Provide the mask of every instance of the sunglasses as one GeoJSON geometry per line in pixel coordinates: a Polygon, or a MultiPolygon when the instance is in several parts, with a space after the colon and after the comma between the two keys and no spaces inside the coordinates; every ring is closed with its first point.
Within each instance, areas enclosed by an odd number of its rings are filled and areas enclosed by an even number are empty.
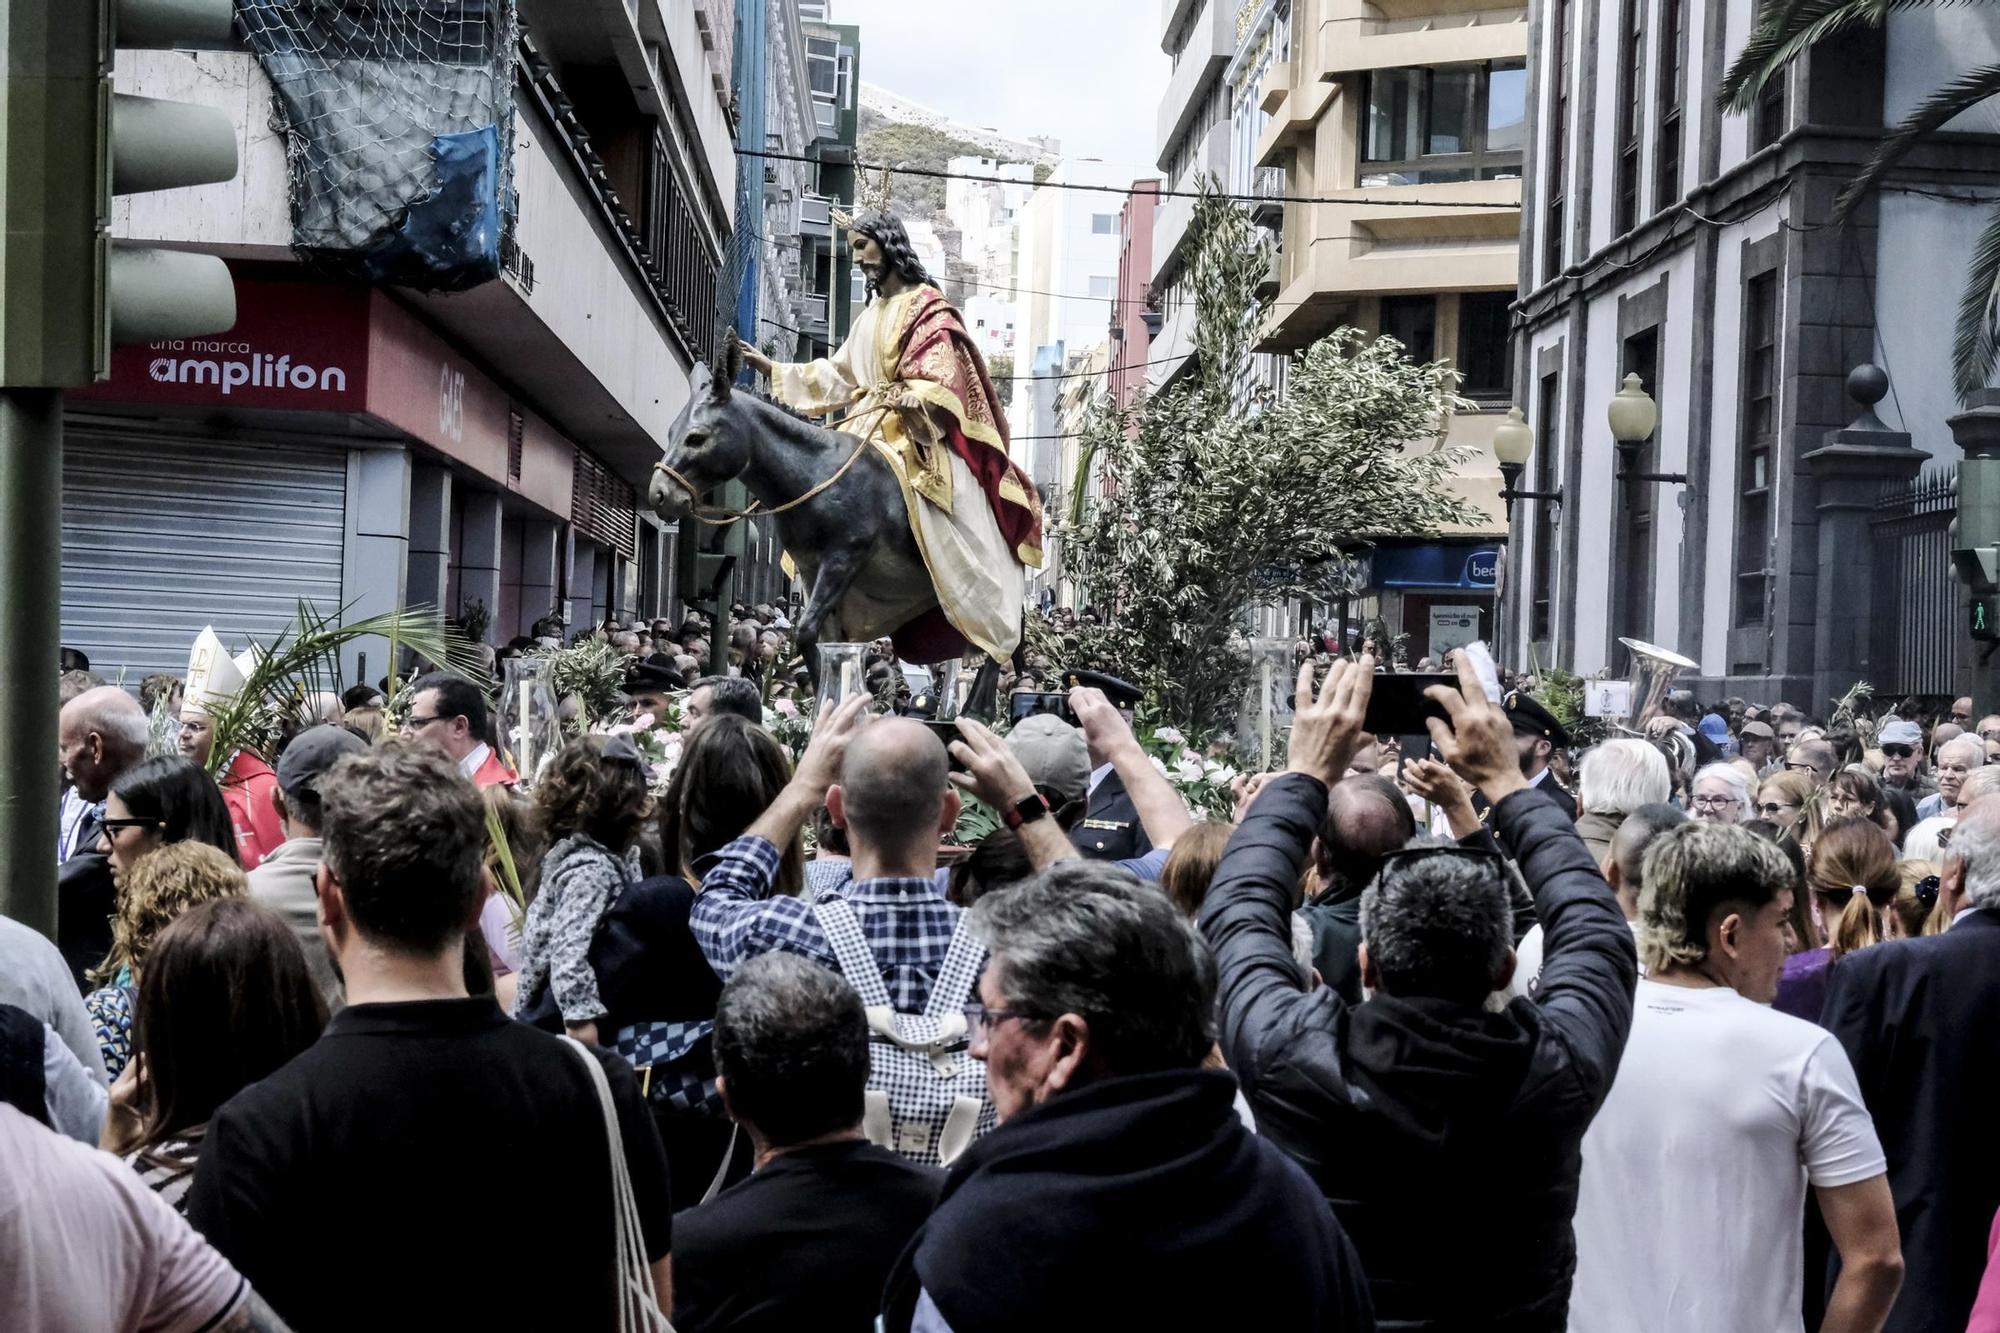
{"type": "Polygon", "coordinates": [[[1881,747],[1882,752],[1885,756],[1897,758],[1908,758],[1914,754],[1914,748],[1908,745],[1896,744],[1886,744],[1881,747]]]}
{"type": "Polygon", "coordinates": [[[1760,814],[1767,818],[1774,818],[1783,812],[1789,810],[1797,810],[1801,808],[1800,804],[1773,802],[1760,804],[1757,809],[1760,814]]]}
{"type": "Polygon", "coordinates": [[[109,834],[127,829],[153,829],[164,828],[164,823],[156,819],[134,818],[112,819],[108,818],[100,821],[99,827],[102,832],[109,834]]]}

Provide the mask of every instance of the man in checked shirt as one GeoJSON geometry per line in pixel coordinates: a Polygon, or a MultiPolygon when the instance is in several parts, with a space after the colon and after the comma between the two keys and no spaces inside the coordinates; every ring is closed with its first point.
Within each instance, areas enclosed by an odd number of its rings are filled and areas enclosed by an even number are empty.
{"type": "Polygon", "coordinates": [[[831,893],[850,902],[898,1012],[922,1012],[962,910],[947,901],[935,878],[939,840],[956,822],[961,803],[953,784],[975,791],[1009,819],[1037,867],[1075,853],[1005,743],[975,722],[962,721],[954,749],[967,771],[949,774],[946,748],[920,723],[893,717],[870,721],[864,697],[855,697],[821,722],[789,785],[744,835],[722,848],[704,879],[691,915],[692,932],[715,973],[726,981],[739,961],[783,949],[837,971],[839,965],[808,901],[771,895],[781,851],[822,803],[849,837],[854,879],[831,893]]]}

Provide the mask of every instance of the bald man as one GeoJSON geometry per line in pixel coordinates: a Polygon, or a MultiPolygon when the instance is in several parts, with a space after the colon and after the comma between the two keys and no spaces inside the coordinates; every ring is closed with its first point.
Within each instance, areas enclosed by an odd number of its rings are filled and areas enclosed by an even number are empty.
{"type": "Polygon", "coordinates": [[[941,741],[919,722],[895,718],[869,719],[859,695],[820,723],[788,786],[744,835],[722,848],[705,877],[691,915],[692,932],[715,973],[726,981],[744,959],[777,950],[799,954],[838,972],[841,966],[813,903],[773,893],[783,853],[822,804],[847,835],[853,869],[853,881],[819,900],[840,899],[856,923],[898,1013],[922,1012],[957,924],[961,909],[947,901],[935,882],[940,838],[954,826],[962,803],[948,780],[948,757],[941,741]]]}
{"type": "Polygon", "coordinates": [[[115,910],[115,893],[107,858],[97,851],[104,800],[116,778],[143,761],[149,736],[148,717],[134,698],[117,687],[105,686],[86,690],[63,707],[59,715],[59,759],[72,785],[63,797],[58,834],[58,945],[80,983],[84,969],[102,961],[111,944],[109,920],[115,910]]]}

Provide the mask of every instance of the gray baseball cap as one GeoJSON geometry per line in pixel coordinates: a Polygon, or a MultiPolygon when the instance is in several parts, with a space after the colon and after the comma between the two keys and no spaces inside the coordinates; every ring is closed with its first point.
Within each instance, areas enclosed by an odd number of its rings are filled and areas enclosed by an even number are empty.
{"type": "Polygon", "coordinates": [[[316,791],[318,781],[333,765],[346,756],[366,751],[370,747],[359,735],[342,727],[321,724],[301,732],[287,745],[279,759],[276,774],[280,789],[289,794],[304,790],[316,791]]]}
{"type": "Polygon", "coordinates": [[[1013,727],[1006,737],[1008,746],[1038,788],[1045,788],[1057,805],[1081,799],[1087,794],[1092,767],[1087,747],[1081,732],[1055,715],[1043,713],[1029,716],[1013,727]]]}
{"type": "Polygon", "coordinates": [[[1878,735],[1878,744],[1899,744],[1919,747],[1922,741],[1922,730],[1915,722],[1898,719],[1889,722],[1882,726],[1878,735]]]}

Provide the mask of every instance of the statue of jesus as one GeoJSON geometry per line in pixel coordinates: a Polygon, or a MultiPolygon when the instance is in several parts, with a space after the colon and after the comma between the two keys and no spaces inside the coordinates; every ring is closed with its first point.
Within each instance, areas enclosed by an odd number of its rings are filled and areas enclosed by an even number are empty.
{"type": "Polygon", "coordinates": [[[740,344],[744,361],[770,379],[774,398],[797,411],[815,415],[846,411],[837,428],[858,435],[885,456],[901,483],[911,522],[946,620],[964,639],[996,660],[1005,660],[1019,644],[1026,567],[1042,563],[1040,506],[1030,479],[1010,460],[1007,424],[995,398],[985,363],[962,321],[918,260],[902,222],[891,214],[871,210],[843,223],[871,299],[840,348],[830,357],[802,363],[775,363],[747,343],[740,344]]]}

